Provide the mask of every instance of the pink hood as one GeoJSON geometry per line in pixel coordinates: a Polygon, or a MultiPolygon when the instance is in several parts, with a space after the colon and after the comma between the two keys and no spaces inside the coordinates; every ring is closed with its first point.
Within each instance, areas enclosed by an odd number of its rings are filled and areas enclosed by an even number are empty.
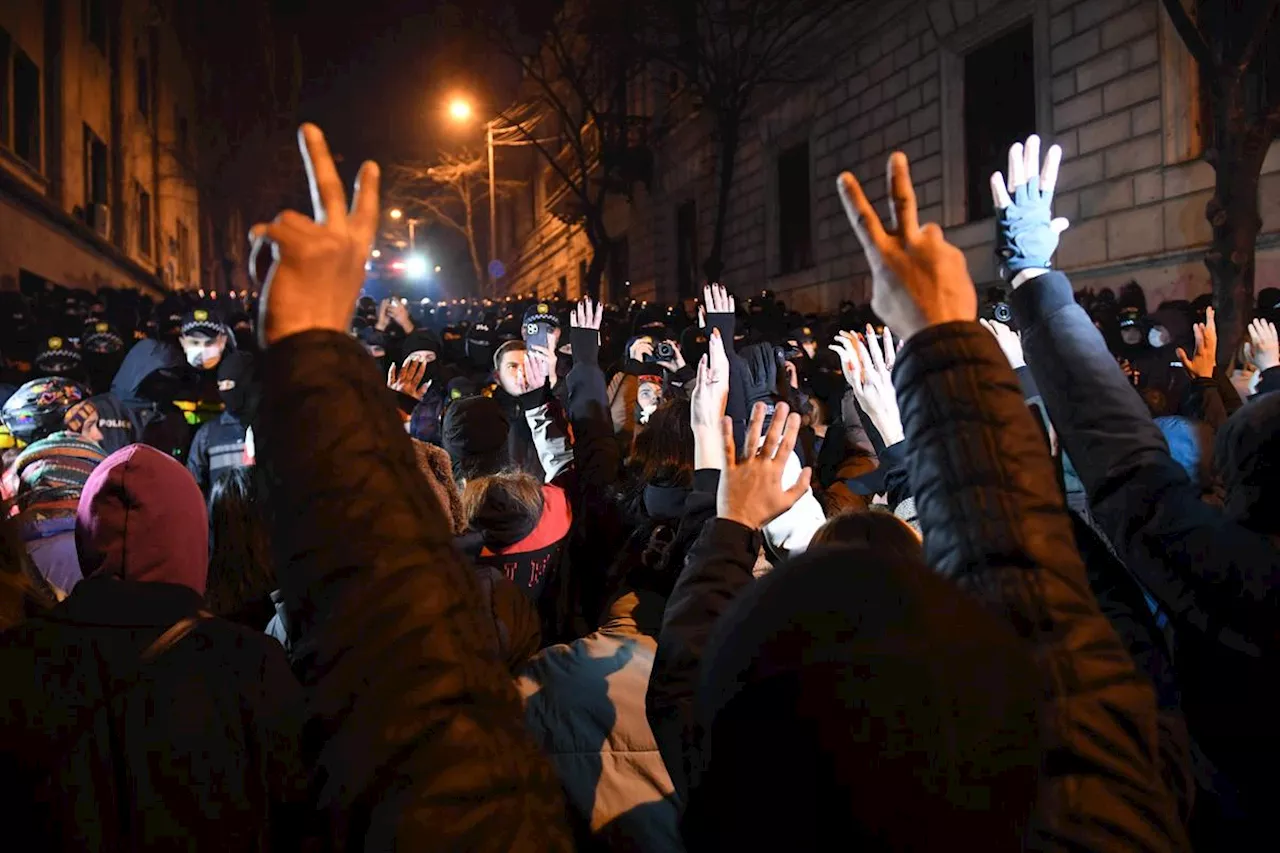
{"type": "Polygon", "coordinates": [[[204,498],[189,471],[175,460],[150,446],[134,444],[115,452],[98,465],[84,485],[77,512],[76,544],[84,577],[102,573],[133,581],[162,582],[184,585],[204,595],[208,565],[208,523],[204,498]]]}

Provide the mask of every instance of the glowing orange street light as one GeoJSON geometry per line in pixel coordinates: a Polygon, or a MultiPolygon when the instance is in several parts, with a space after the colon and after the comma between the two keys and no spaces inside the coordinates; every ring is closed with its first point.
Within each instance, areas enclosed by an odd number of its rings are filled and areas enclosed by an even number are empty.
{"type": "Polygon", "coordinates": [[[471,104],[467,101],[461,98],[455,98],[449,103],[448,108],[450,117],[457,121],[465,121],[471,118],[472,112],[471,104]]]}
{"type": "Polygon", "coordinates": [[[398,220],[402,218],[403,212],[398,208],[394,208],[389,211],[389,217],[393,220],[398,220]]]}

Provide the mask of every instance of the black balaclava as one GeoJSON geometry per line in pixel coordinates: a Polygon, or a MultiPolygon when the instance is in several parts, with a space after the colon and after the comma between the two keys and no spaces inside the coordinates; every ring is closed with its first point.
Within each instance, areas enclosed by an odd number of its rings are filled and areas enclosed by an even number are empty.
{"type": "Polygon", "coordinates": [[[255,417],[261,400],[262,390],[256,370],[256,363],[252,354],[244,351],[233,351],[226,354],[217,368],[219,394],[226,406],[227,411],[243,424],[249,425],[255,417]]]}

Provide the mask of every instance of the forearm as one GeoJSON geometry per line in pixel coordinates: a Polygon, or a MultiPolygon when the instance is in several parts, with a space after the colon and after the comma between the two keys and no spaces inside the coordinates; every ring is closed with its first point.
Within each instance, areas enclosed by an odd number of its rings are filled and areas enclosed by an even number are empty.
{"type": "Polygon", "coordinates": [[[281,586],[294,636],[294,663],[309,694],[313,718],[323,722],[316,764],[319,775],[328,778],[327,795],[344,808],[369,808],[369,838],[418,837],[427,825],[458,824],[460,800],[475,802],[466,820],[495,817],[538,834],[559,837],[557,795],[549,772],[523,730],[519,700],[505,671],[483,651],[490,647],[491,631],[480,618],[480,601],[472,572],[452,546],[452,536],[435,496],[419,474],[409,442],[385,388],[360,346],[339,333],[309,332],[274,343],[265,356],[263,408],[256,433],[275,508],[273,536],[281,586]],[[510,758],[488,763],[483,791],[457,769],[491,754],[510,758]]]}
{"type": "Polygon", "coordinates": [[[1087,314],[1075,302],[1068,278],[1060,273],[1049,273],[1027,283],[1013,293],[1012,304],[1022,331],[1024,351],[1042,398],[1062,442],[1071,457],[1092,502],[1127,479],[1134,469],[1151,463],[1172,465],[1167,448],[1145,405],[1122,372],[1087,314]]]}
{"type": "Polygon", "coordinates": [[[728,608],[738,593],[753,580],[752,570],[763,539],[760,532],[725,519],[713,519],[706,523],[687,556],[685,566],[668,600],[646,698],[647,714],[665,763],[680,795],[686,794],[688,774],[686,750],[691,738],[694,696],[701,657],[716,621],[728,608]]]}
{"type": "Polygon", "coordinates": [[[911,455],[908,464],[928,561],[1003,616],[1031,645],[1046,675],[1052,710],[1047,785],[1035,832],[1050,846],[1086,848],[1114,822],[1142,830],[1132,849],[1164,850],[1180,835],[1171,800],[1156,774],[1157,719],[1154,697],[1092,597],[1043,439],[1023,401],[1017,380],[993,337],[975,323],[954,323],[927,329],[910,339],[900,355],[895,380],[911,455]]]}
{"type": "Polygon", "coordinates": [[[552,482],[572,463],[574,451],[568,436],[568,431],[560,419],[556,417],[558,406],[555,402],[546,402],[523,413],[531,432],[547,482],[552,482]]]}
{"type": "Polygon", "coordinates": [[[573,457],[580,485],[590,487],[604,486],[615,482],[621,461],[614,435],[614,425],[609,412],[604,374],[596,364],[586,361],[576,363],[566,378],[568,386],[568,415],[574,438],[572,445],[573,457]]]}

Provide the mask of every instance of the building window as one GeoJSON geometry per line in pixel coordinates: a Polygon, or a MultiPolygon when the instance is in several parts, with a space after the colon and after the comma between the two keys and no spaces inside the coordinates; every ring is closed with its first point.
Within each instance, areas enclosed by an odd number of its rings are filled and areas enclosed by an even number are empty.
{"type": "Polygon", "coordinates": [[[778,272],[783,275],[805,269],[813,265],[811,186],[809,146],[807,141],[783,151],[778,157],[776,170],[778,209],[778,272]]]}
{"type": "Polygon", "coordinates": [[[187,226],[179,220],[176,227],[177,235],[177,250],[178,278],[180,282],[185,283],[189,282],[191,278],[190,235],[187,226]]]}
{"type": "Polygon", "coordinates": [[[83,14],[84,28],[87,40],[96,47],[105,57],[108,49],[108,31],[107,0],[83,0],[83,14]]]}
{"type": "Polygon", "coordinates": [[[138,235],[138,249],[143,256],[150,257],[152,252],[152,204],[151,195],[140,184],[136,184],[138,211],[137,225],[138,235]]]}
{"type": "Polygon", "coordinates": [[[968,222],[995,215],[990,190],[990,177],[993,172],[1006,170],[1009,141],[1024,139],[1036,130],[1036,115],[1033,25],[1029,22],[973,50],[964,57],[964,120],[966,209],[968,222]]]}
{"type": "MultiPolygon", "coordinates": [[[[108,151],[106,145],[86,123],[83,128],[84,148],[84,193],[86,208],[99,204],[105,205],[109,203],[108,186],[108,151]]],[[[90,210],[86,210],[86,214],[91,217],[94,215],[90,210]]]]}
{"type": "Polygon", "coordinates": [[[151,114],[151,88],[149,59],[144,56],[138,56],[136,63],[136,86],[137,110],[144,119],[149,119],[151,114]]]}
{"type": "Polygon", "coordinates": [[[15,154],[39,171],[41,166],[41,113],[40,70],[27,54],[19,49],[13,52],[13,146],[15,154]]]}
{"type": "Polygon", "coordinates": [[[678,298],[682,299],[695,296],[696,284],[698,280],[697,221],[696,202],[691,199],[679,205],[676,212],[677,284],[678,298]]]}

